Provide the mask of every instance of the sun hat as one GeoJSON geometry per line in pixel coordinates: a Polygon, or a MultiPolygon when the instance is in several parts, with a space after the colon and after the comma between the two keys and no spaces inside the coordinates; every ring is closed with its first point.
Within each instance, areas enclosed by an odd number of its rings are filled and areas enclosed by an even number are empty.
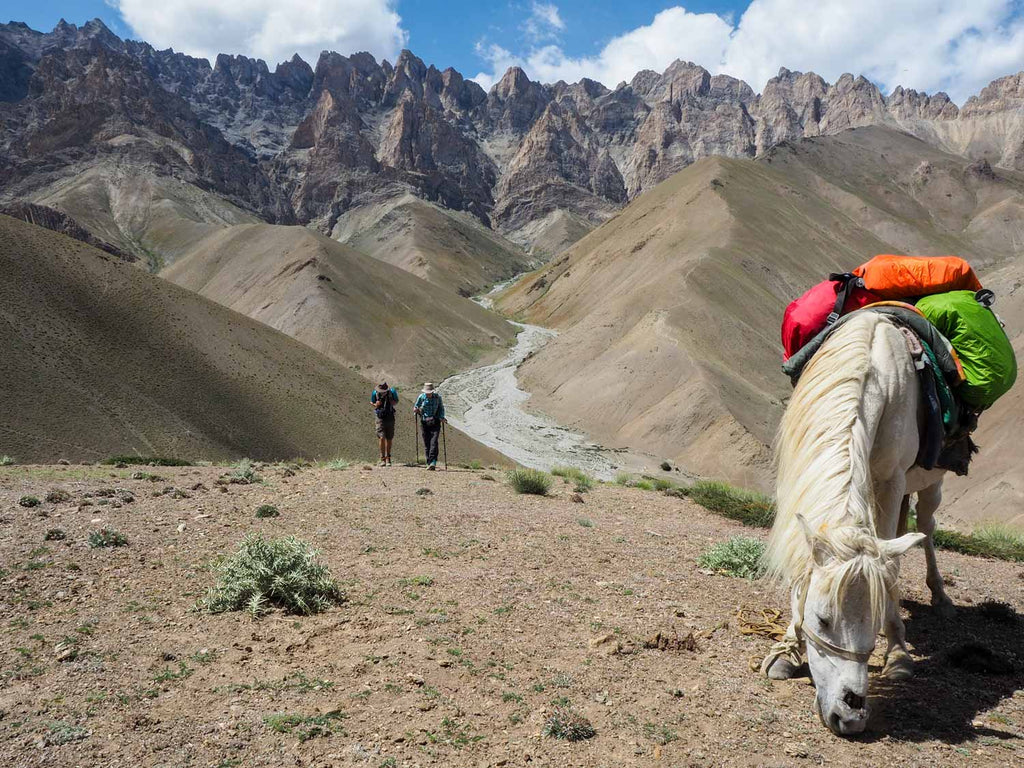
{"type": "Polygon", "coordinates": [[[384,392],[388,391],[389,387],[386,381],[381,381],[383,382],[378,383],[376,387],[377,391],[384,392]]]}
{"type": "Polygon", "coordinates": [[[426,382],[423,387],[422,393],[434,393],[434,384],[430,382],[426,382]]]}

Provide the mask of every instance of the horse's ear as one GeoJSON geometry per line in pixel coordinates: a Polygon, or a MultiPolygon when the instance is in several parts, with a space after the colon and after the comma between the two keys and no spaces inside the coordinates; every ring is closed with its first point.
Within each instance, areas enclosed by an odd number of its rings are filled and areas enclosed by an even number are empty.
{"type": "Polygon", "coordinates": [[[814,533],[805,517],[798,512],[795,516],[805,537],[812,554],[812,557],[817,565],[822,566],[827,562],[830,557],[830,552],[824,541],[814,533]]]}
{"type": "Polygon", "coordinates": [[[898,557],[902,555],[912,547],[921,544],[925,538],[925,534],[917,532],[913,533],[908,533],[895,539],[887,540],[880,540],[879,547],[883,555],[890,557],[898,557]]]}

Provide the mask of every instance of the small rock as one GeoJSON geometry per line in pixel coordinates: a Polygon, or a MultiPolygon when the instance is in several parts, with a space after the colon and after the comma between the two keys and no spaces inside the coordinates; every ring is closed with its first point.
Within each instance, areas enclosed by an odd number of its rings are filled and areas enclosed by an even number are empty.
{"type": "Polygon", "coordinates": [[[434,494],[431,489],[424,487],[416,489],[415,494],[419,496],[426,496],[434,494]]]}
{"type": "Polygon", "coordinates": [[[570,496],[570,500],[574,503],[582,504],[585,503],[582,495],[578,493],[575,493],[570,496]]]}
{"type": "Polygon", "coordinates": [[[784,753],[792,757],[806,758],[810,755],[805,744],[787,743],[789,744],[784,745],[784,753]]]}
{"type": "Polygon", "coordinates": [[[57,461],[58,465],[65,466],[69,466],[70,462],[66,459],[61,458],[57,461]]]}
{"type": "Polygon", "coordinates": [[[406,675],[406,679],[414,685],[419,686],[423,686],[425,682],[423,677],[412,673],[406,675]]]}

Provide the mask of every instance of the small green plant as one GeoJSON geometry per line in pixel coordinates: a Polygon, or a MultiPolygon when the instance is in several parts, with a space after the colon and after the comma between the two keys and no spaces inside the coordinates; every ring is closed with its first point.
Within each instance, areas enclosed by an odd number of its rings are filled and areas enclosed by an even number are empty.
{"type": "Polygon", "coordinates": [[[83,740],[88,737],[89,733],[85,728],[59,721],[51,723],[48,727],[47,732],[43,738],[43,743],[48,746],[56,746],[68,744],[83,740]]]}
{"type": "Polygon", "coordinates": [[[21,507],[30,508],[36,507],[40,505],[40,501],[37,497],[29,495],[25,495],[20,498],[18,503],[21,507]]]}
{"type": "Polygon", "coordinates": [[[186,460],[170,457],[143,456],[123,455],[117,455],[109,458],[101,462],[105,465],[115,465],[122,464],[129,465],[176,467],[193,466],[192,462],[186,460]]]}
{"type": "Polygon", "coordinates": [[[774,521],[775,509],[773,500],[767,495],[736,488],[725,483],[714,481],[699,481],[692,486],[681,490],[683,494],[698,504],[713,512],[752,527],[770,527],[774,521]]]}
{"type": "Polygon", "coordinates": [[[277,517],[281,514],[275,505],[265,504],[258,507],[255,512],[255,518],[267,518],[277,517]]]}
{"type": "Polygon", "coordinates": [[[351,466],[351,462],[341,458],[336,458],[325,465],[326,469],[331,470],[343,470],[348,468],[351,466]]]}
{"type": "Polygon", "coordinates": [[[645,476],[644,479],[646,481],[652,486],[655,491],[663,492],[674,487],[674,483],[665,479],[651,476],[645,476]]]}
{"type": "Polygon", "coordinates": [[[593,479],[583,471],[574,467],[556,466],[551,469],[551,474],[555,476],[562,477],[566,483],[573,483],[574,487],[573,490],[577,493],[585,493],[592,489],[594,483],[593,479]]]}
{"type": "Polygon", "coordinates": [[[591,738],[596,735],[596,731],[588,719],[567,706],[556,707],[545,723],[543,731],[544,735],[572,742],[582,741],[591,738]]]}
{"type": "Polygon", "coordinates": [[[468,462],[467,467],[472,470],[481,470],[483,467],[482,463],[476,459],[474,459],[468,462]]]}
{"type": "Polygon", "coordinates": [[[439,731],[427,731],[426,736],[431,743],[445,744],[459,749],[481,740],[485,737],[478,735],[470,735],[467,727],[451,717],[445,716],[441,722],[441,727],[439,731]]]}
{"type": "Polygon", "coordinates": [[[168,665],[154,678],[154,682],[161,683],[177,680],[184,679],[192,675],[194,671],[184,662],[180,662],[177,671],[168,665]]]}
{"type": "Polygon", "coordinates": [[[594,528],[594,523],[590,520],[582,517],[577,519],[577,523],[582,527],[587,528],[594,528]]]}
{"type": "Polygon", "coordinates": [[[236,553],[215,563],[214,568],[219,576],[217,585],[211,588],[197,606],[213,613],[240,610],[246,610],[255,618],[269,611],[273,605],[292,613],[306,615],[320,612],[344,599],[343,593],[326,566],[318,561],[318,552],[309,545],[293,536],[267,541],[259,533],[245,538],[236,553]]]}
{"type": "Polygon", "coordinates": [[[614,480],[615,484],[623,486],[630,486],[633,484],[634,480],[633,476],[626,472],[618,472],[615,476],[614,480]]]}
{"type": "Polygon", "coordinates": [[[104,528],[89,534],[88,541],[88,545],[92,548],[122,547],[128,545],[128,540],[120,533],[111,529],[104,528]]]}
{"type": "Polygon", "coordinates": [[[721,574],[741,578],[756,579],[764,572],[761,561],[765,548],[760,540],[736,535],[727,541],[715,545],[702,554],[698,560],[700,567],[721,574]]]}
{"type": "Polygon", "coordinates": [[[297,735],[302,742],[321,736],[328,736],[334,733],[339,727],[340,721],[346,718],[347,714],[341,710],[333,710],[323,714],[311,716],[281,713],[263,717],[265,725],[278,733],[293,734],[297,735]]]}
{"type": "Polygon", "coordinates": [[[71,495],[66,490],[60,489],[52,489],[46,493],[45,502],[53,504],[66,503],[71,500],[71,495]]]}
{"type": "Polygon", "coordinates": [[[658,725],[648,722],[643,725],[644,736],[659,745],[664,746],[679,739],[678,734],[666,725],[658,725]]]}
{"type": "Polygon", "coordinates": [[[508,472],[506,477],[508,485],[518,494],[528,494],[544,496],[549,493],[552,482],[550,475],[542,471],[531,469],[515,469],[508,472]]]}
{"type": "Polygon", "coordinates": [[[510,702],[523,703],[523,696],[512,692],[505,692],[502,696],[502,701],[506,703],[510,702]]]}
{"type": "Polygon", "coordinates": [[[65,540],[67,537],[66,533],[63,529],[57,528],[53,528],[48,530],[44,536],[44,540],[49,541],[54,541],[65,540]]]}
{"type": "Polygon", "coordinates": [[[250,459],[246,458],[239,461],[228,475],[229,482],[237,484],[254,484],[262,481],[262,477],[255,470],[250,459]]]}
{"type": "Polygon", "coordinates": [[[6,455],[0,455],[0,466],[10,466],[15,464],[16,460],[12,456],[6,455]]]}

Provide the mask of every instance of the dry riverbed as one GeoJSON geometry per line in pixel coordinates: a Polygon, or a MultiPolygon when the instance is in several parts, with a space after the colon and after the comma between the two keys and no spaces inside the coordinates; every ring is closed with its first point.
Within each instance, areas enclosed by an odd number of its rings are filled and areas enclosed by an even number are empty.
{"type": "Polygon", "coordinates": [[[219,486],[223,468],[0,467],[0,616],[0,766],[423,766],[1018,765],[1022,764],[1024,566],[939,552],[960,617],[945,624],[928,609],[921,553],[909,555],[904,570],[904,612],[920,675],[910,682],[882,686],[875,671],[874,716],[865,739],[845,742],[827,733],[812,713],[809,681],[769,682],[749,669],[772,641],[742,634],[735,613],[783,606],[771,586],[702,572],[695,560],[708,546],[737,534],[762,536],[681,499],[618,486],[598,486],[576,504],[559,480],[551,497],[514,496],[494,470],[429,473],[417,468],[365,469],[359,465],[345,470],[262,468],[262,484],[219,486]],[[269,536],[296,535],[319,547],[348,601],[317,616],[204,614],[191,609],[214,579],[207,566],[254,530],[269,536]],[[554,707],[567,704],[593,722],[595,737],[571,744],[541,734],[554,707]],[[999,675],[955,667],[949,650],[973,639],[1015,667],[999,675]],[[124,535],[128,546],[93,549],[88,534],[106,526],[124,535]],[[261,504],[275,504],[279,518],[254,519],[261,504]],[[1009,603],[1008,612],[981,606],[987,598],[1009,603]],[[42,500],[36,508],[18,505],[27,494],[42,500]],[[68,494],[53,503],[42,501],[55,488],[68,494]],[[131,479],[139,469],[160,479],[131,479]],[[67,538],[44,540],[56,528],[67,538]]]}

